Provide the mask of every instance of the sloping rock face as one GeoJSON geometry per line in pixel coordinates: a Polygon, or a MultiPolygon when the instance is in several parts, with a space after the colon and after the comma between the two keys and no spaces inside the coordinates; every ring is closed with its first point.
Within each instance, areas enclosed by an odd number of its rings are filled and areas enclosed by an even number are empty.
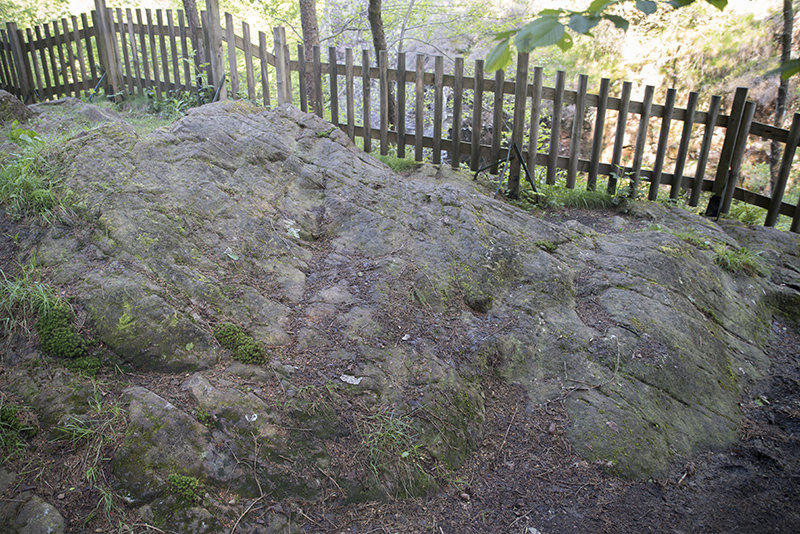
{"type": "MultiPolygon", "coordinates": [[[[481,377],[490,372],[526,387],[531,405],[564,401],[571,417],[570,440],[588,458],[605,462],[624,475],[638,477],[662,472],[675,455],[735,443],[740,416],[737,397],[743,383],[761,377],[770,365],[761,348],[775,307],[795,307],[799,244],[797,238],[768,229],[749,231],[723,227],[681,210],[658,205],[632,206],[626,217],[614,217],[601,233],[575,221],[544,221],[489,197],[468,177],[428,166],[405,178],[356,148],[342,132],[322,120],[290,108],[269,112],[241,102],[203,106],[171,126],[140,139],[124,122],[106,123],[69,142],[66,180],[79,199],[80,223],[50,231],[36,243],[37,262],[51,269],[52,280],[77,295],[100,339],[134,369],[197,373],[183,385],[194,401],[220,421],[211,433],[180,417],[190,443],[206,461],[190,465],[190,471],[213,483],[230,483],[238,466],[227,457],[213,463],[211,442],[228,441],[231,458],[245,453],[257,434],[275,445],[261,456],[277,461],[292,448],[268,400],[210,382],[205,371],[228,357],[211,335],[211,326],[220,321],[235,322],[269,347],[276,360],[263,380],[298,370],[322,384],[348,377],[347,393],[404,414],[429,414],[415,420],[420,444],[432,459],[454,468],[481,442],[484,416],[481,377]],[[762,277],[730,274],[715,265],[712,249],[704,244],[761,245],[785,283],[781,288],[762,277]],[[679,236],[689,227],[703,239],[685,241],[679,236]]],[[[136,460],[174,438],[147,424],[171,410],[147,391],[131,390],[127,395],[136,418],[114,470],[136,473],[136,460]]],[[[152,480],[120,476],[133,501],[155,499],[152,480]]],[[[325,465],[326,452],[307,443],[300,459],[313,470],[325,465]]],[[[312,431],[327,435],[348,423],[316,413],[312,431]]],[[[312,499],[315,484],[307,481],[301,492],[312,499]]],[[[309,415],[308,406],[298,406],[295,416],[309,415]]],[[[258,379],[262,367],[243,371],[258,379]]],[[[290,377],[281,386],[292,389],[290,377]]]]}

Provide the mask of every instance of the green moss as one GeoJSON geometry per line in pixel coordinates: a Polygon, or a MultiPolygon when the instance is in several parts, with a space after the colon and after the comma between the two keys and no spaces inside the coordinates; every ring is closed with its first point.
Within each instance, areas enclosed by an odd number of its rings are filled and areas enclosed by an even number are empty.
{"type": "Polygon", "coordinates": [[[84,355],[87,349],[87,343],[75,330],[72,324],[72,311],[66,306],[56,306],[40,316],[37,327],[42,349],[47,353],[57,357],[72,359],[78,358],[84,355]]]}
{"type": "Polygon", "coordinates": [[[251,336],[247,334],[237,325],[225,322],[216,326],[214,330],[214,335],[218,342],[225,348],[230,350],[234,359],[243,363],[252,364],[263,364],[266,360],[266,353],[262,345],[251,336]]]}
{"type": "Polygon", "coordinates": [[[195,504],[202,492],[202,486],[199,480],[194,477],[175,474],[170,474],[167,479],[169,492],[177,496],[180,502],[189,505],[195,504]]]}

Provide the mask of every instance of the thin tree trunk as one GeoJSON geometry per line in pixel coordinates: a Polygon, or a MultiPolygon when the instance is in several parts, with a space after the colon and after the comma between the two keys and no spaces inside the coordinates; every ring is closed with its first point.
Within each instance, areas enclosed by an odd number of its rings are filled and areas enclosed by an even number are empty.
{"type": "MultiPolygon", "coordinates": [[[[305,59],[308,65],[313,61],[313,47],[320,44],[316,7],[316,0],[299,0],[305,59]]],[[[315,100],[315,85],[313,76],[306,76],[306,91],[310,110],[314,110],[315,100]]]]}
{"type": "Polygon", "coordinates": [[[203,39],[198,36],[198,31],[200,27],[199,17],[196,2],[195,0],[182,0],[189,27],[192,46],[195,51],[195,62],[197,83],[198,87],[202,86],[202,79],[200,74],[205,67],[206,61],[206,57],[203,39]]]}
{"type": "MultiPolygon", "coordinates": [[[[781,64],[786,64],[791,58],[794,13],[793,12],[792,0],[783,0],[783,17],[784,21],[783,30],[781,37],[781,64]]],[[[778,127],[782,127],[785,113],[788,93],[788,80],[781,78],[776,103],[774,125],[778,127]]],[[[770,190],[772,191],[777,179],[781,149],[779,143],[771,141],[770,164],[770,190]]]]}
{"type": "MultiPolygon", "coordinates": [[[[381,12],[382,6],[382,0],[369,0],[368,15],[375,50],[376,58],[379,56],[381,50],[388,50],[381,12]]],[[[389,122],[392,126],[397,124],[397,108],[393,89],[390,83],[389,88],[388,102],[389,122]]]]}

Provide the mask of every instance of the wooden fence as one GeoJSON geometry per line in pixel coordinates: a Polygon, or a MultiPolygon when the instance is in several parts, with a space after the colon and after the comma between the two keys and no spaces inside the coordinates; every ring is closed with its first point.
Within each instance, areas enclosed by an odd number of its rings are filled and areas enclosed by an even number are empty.
{"type": "Polygon", "coordinates": [[[313,61],[305,62],[302,45],[298,45],[297,60],[292,60],[283,28],[273,30],[270,53],[267,34],[258,31],[258,45],[252,42],[249,25],[243,21],[239,37],[232,16],[226,12],[222,26],[217,0],[207,0],[197,32],[191,32],[182,12],[108,9],[103,0],[96,0],[93,13],[21,30],[11,21],[0,32],[0,87],[28,102],[68,96],[88,96],[101,86],[115,99],[152,91],[157,99],[172,91],[211,91],[215,99],[244,98],[270,106],[274,95],[278,105],[298,103],[303,111],[311,111],[342,128],[351,139],[362,138],[365,151],[371,152],[373,140],[378,142],[381,154],[388,154],[390,142],[402,158],[413,146],[413,156],[420,162],[427,148],[434,164],[441,164],[443,152],[455,168],[467,156],[474,172],[482,160],[501,161],[515,144],[521,157],[511,159],[508,188],[513,196],[519,193],[520,162],[526,163],[530,172],[541,166],[547,183],[555,183],[558,172],[565,176],[567,187],[575,187],[578,172],[586,173],[588,189],[596,188],[598,176],[607,176],[607,190],[615,192],[620,179],[628,180],[634,192],[642,182],[649,182],[648,198],[653,201],[663,185],[673,199],[688,191],[688,205],[697,206],[704,190],[713,192],[706,214],[728,213],[733,198],[766,209],[765,225],[774,226],[780,214],[792,218],[791,231],[800,231],[800,208],[783,200],[800,134],[800,114],[795,114],[789,131],[753,121],[755,104],[747,100],[747,88],[737,89],[728,115],[721,113],[721,97],[712,97],[705,111],[698,108],[699,94],[690,92],[685,108],[676,107],[677,91],[668,89],[663,105],[654,103],[655,88],[647,85],[641,102],[631,100],[632,84],[624,81],[619,97],[610,95],[610,80],[602,79],[597,94],[588,94],[588,76],[580,75],[576,90],[566,90],[566,73],[557,72],[554,87],[543,86],[543,68],[529,68],[527,55],[519,55],[513,80],[506,80],[504,70],[485,77],[482,60],[475,61],[473,77],[464,76],[464,58],[455,58],[452,74],[444,74],[444,57],[433,58],[433,72],[426,72],[426,56],[417,55],[414,69],[408,69],[404,52],[397,55],[396,69],[390,68],[385,50],[372,63],[369,50],[362,50],[360,65],[355,65],[353,49],[343,50],[344,64],[339,63],[340,50],[328,48],[328,63],[323,63],[319,46],[313,49],[313,61]],[[769,197],[737,186],[749,138],[776,140],[784,149],[777,180],[769,197]],[[645,165],[645,151],[653,122],[660,124],[654,158],[645,165]],[[566,106],[575,106],[571,130],[562,133],[562,116],[566,106]],[[201,38],[208,54],[207,64],[200,64],[194,54],[201,38]],[[711,158],[715,134],[725,132],[719,156],[711,158]],[[395,94],[398,121],[390,125],[389,95],[395,94]],[[503,117],[506,99],[513,105],[513,116],[503,117]],[[602,161],[605,145],[614,146],[609,161],[602,161]],[[308,76],[313,80],[314,95],[306,94],[308,76]],[[372,88],[377,89],[377,110],[372,101],[372,88]],[[635,136],[627,134],[632,123],[637,132],[635,136]],[[491,108],[490,121],[483,117],[491,108]],[[377,111],[377,126],[371,123],[377,111]]]}

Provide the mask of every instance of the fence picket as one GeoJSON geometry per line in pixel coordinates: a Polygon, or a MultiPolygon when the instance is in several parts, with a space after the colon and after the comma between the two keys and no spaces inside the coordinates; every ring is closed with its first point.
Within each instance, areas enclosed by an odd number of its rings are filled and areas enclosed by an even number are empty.
{"type": "Polygon", "coordinates": [[[174,82],[173,91],[179,91],[181,86],[180,79],[180,71],[177,50],[178,50],[175,31],[173,13],[169,8],[165,13],[166,17],[169,40],[169,45],[172,63],[172,73],[174,82]]]}
{"type": "Polygon", "coordinates": [[[748,89],[740,87],[736,90],[727,126],[725,139],[723,145],[715,178],[713,188],[714,195],[718,197],[722,195],[722,191],[728,178],[735,145],[745,105],[748,89]]]}
{"type": "Polygon", "coordinates": [[[8,63],[6,56],[5,57],[6,46],[4,38],[0,38],[0,87],[9,92],[14,92],[14,85],[8,77],[8,73],[7,69],[8,63]]]}
{"type": "Polygon", "coordinates": [[[31,28],[27,28],[26,30],[28,53],[30,53],[30,58],[33,68],[36,85],[32,90],[33,95],[38,95],[35,99],[39,101],[43,100],[42,95],[37,92],[35,87],[42,87],[42,82],[41,69],[39,63],[39,59],[36,54],[35,42],[31,28]]]}
{"type": "Polygon", "coordinates": [[[683,121],[683,126],[679,148],[676,157],[675,168],[671,185],[670,194],[670,198],[674,200],[679,198],[680,193],[683,186],[683,174],[691,136],[699,94],[696,91],[689,94],[683,121]]]}
{"type": "Polygon", "coordinates": [[[8,32],[4,29],[0,29],[0,37],[2,44],[4,60],[3,62],[3,66],[5,70],[5,74],[9,84],[9,89],[12,94],[19,96],[19,85],[14,67],[14,62],[10,42],[8,38],[8,32]]]}
{"type": "Polygon", "coordinates": [[[632,82],[624,81],[620,97],[615,138],[611,164],[611,169],[607,185],[607,192],[610,194],[615,194],[618,180],[624,176],[625,169],[621,164],[621,158],[624,144],[632,87],[632,82]]]}
{"type": "Polygon", "coordinates": [[[531,100],[531,119],[528,148],[528,168],[532,178],[535,178],[535,168],[537,164],[538,142],[541,114],[541,103],[543,79],[543,68],[536,66],[533,71],[532,97],[531,100]]]}
{"type": "Polygon", "coordinates": [[[178,34],[180,42],[181,56],[181,62],[183,66],[183,73],[184,81],[183,90],[187,92],[192,91],[193,81],[191,70],[191,64],[188,44],[189,38],[186,23],[184,12],[183,10],[178,10],[177,14],[178,34]]]}
{"type": "Polygon", "coordinates": [[[572,131],[571,136],[568,169],[566,182],[567,188],[571,189],[575,188],[580,152],[581,138],[582,134],[587,91],[588,85],[588,76],[584,74],[580,74],[578,81],[578,85],[572,131]]]}
{"type": "MultiPolygon", "coordinates": [[[[791,169],[792,163],[796,149],[800,140],[800,113],[795,113],[793,118],[788,137],[784,150],[780,166],[773,189],[767,214],[765,219],[764,226],[770,227],[775,225],[779,216],[785,189],[791,169]]],[[[800,216],[797,215],[800,210],[796,210],[792,225],[792,231],[798,231],[794,226],[796,221],[800,224],[800,216]]]]}
{"type": "Polygon", "coordinates": [[[388,83],[388,54],[386,50],[380,50],[378,57],[379,78],[380,112],[380,154],[384,156],[388,155],[388,137],[389,115],[389,100],[388,96],[389,92],[388,83]]]}
{"type": "Polygon", "coordinates": [[[669,88],[667,91],[662,120],[652,177],[648,195],[648,199],[652,201],[656,200],[661,181],[662,172],[668,144],[669,140],[671,123],[677,91],[673,88],[669,88]]]}
{"type": "Polygon", "coordinates": [[[435,164],[441,164],[441,159],[443,104],[443,70],[444,58],[436,55],[434,63],[434,116],[433,139],[433,149],[432,162],[435,164]]]}
{"type": "MultiPolygon", "coordinates": [[[[48,69],[47,54],[46,52],[47,44],[42,34],[42,26],[36,26],[34,29],[37,46],[39,52],[44,79],[44,84],[41,91],[43,98],[46,100],[53,96],[51,89],[50,69],[48,69]]],[[[0,74],[2,71],[0,68],[0,74]]]]}
{"type": "Polygon", "coordinates": [[[320,45],[315,45],[312,49],[313,69],[314,91],[314,111],[317,116],[324,117],[323,109],[322,76],[321,53],[320,45]]]}
{"type": "Polygon", "coordinates": [[[245,72],[246,78],[248,99],[251,101],[255,101],[255,82],[252,52],[252,45],[249,25],[243,21],[242,23],[243,45],[243,50],[245,61],[245,72]]]}
{"type": "Polygon", "coordinates": [[[417,54],[416,61],[415,100],[415,161],[423,161],[423,153],[424,117],[423,113],[424,99],[424,56],[417,54]]]}
{"type": "Polygon", "coordinates": [[[590,160],[590,167],[587,179],[587,190],[594,191],[596,188],[596,184],[599,168],[605,128],[605,120],[607,109],[610,84],[610,79],[603,78],[600,85],[598,97],[598,101],[594,128],[590,160]]]}
{"type": "Polygon", "coordinates": [[[461,136],[463,84],[463,73],[464,61],[463,57],[456,57],[454,67],[454,95],[452,132],[451,136],[452,142],[450,153],[452,168],[456,169],[460,167],[461,151],[461,136]]]}
{"type": "Polygon", "coordinates": [[[345,52],[345,74],[346,94],[347,116],[347,134],[351,141],[355,142],[355,108],[354,85],[354,67],[353,50],[348,47],[345,52]]]}
{"type": "Polygon", "coordinates": [[[497,163],[500,158],[500,143],[503,124],[503,93],[505,73],[501,68],[495,72],[494,87],[493,116],[491,151],[491,160],[493,164],[490,169],[490,173],[494,174],[498,174],[498,167],[497,163]]]}
{"type": "Polygon", "coordinates": [[[755,103],[748,101],[745,105],[736,138],[736,142],[731,157],[731,167],[726,181],[721,209],[721,213],[728,213],[738,180],[749,131],[755,112],[755,103]]]}
{"type": "Polygon", "coordinates": [[[365,48],[362,52],[362,64],[361,68],[362,80],[363,106],[363,131],[364,151],[369,153],[371,150],[371,139],[372,135],[371,128],[371,106],[370,89],[371,85],[370,72],[370,64],[369,51],[365,48]]]}
{"type": "Polygon", "coordinates": [[[228,55],[228,61],[229,65],[228,74],[230,78],[229,98],[237,98],[239,91],[239,87],[238,64],[236,52],[234,28],[232,14],[225,12],[226,34],[226,39],[228,55]]]}
{"type": "Polygon", "coordinates": [[[61,18],[62,35],[66,46],[70,72],[72,80],[72,85],[75,97],[80,98],[80,91],[81,83],[77,74],[75,54],[73,50],[73,38],[68,26],[67,18],[61,18]]]}
{"type": "Polygon", "coordinates": [[[339,117],[339,106],[338,83],[338,75],[337,56],[335,47],[328,47],[329,69],[329,85],[331,118],[331,122],[338,127],[340,126],[339,117]]]}
{"type": "Polygon", "coordinates": [[[553,110],[550,143],[548,158],[547,179],[547,185],[553,185],[556,181],[556,175],[558,156],[560,148],[560,141],[561,119],[563,110],[564,94],[566,74],[564,71],[557,71],[555,89],[553,100],[553,110]]]}
{"type": "Polygon", "coordinates": [[[698,205],[701,192],[704,188],[704,178],[707,165],[715,127],[721,103],[721,97],[715,95],[711,99],[709,105],[709,110],[706,116],[706,125],[703,138],[698,156],[698,161],[692,191],[690,197],[689,204],[692,208],[698,205]]]}
{"type": "Polygon", "coordinates": [[[268,69],[268,57],[266,47],[266,34],[259,30],[259,54],[261,73],[261,78],[263,98],[264,105],[268,107],[271,105],[270,98],[270,93],[268,69]]]}
{"type": "Polygon", "coordinates": [[[147,31],[149,38],[150,51],[151,55],[153,80],[155,86],[156,96],[157,100],[162,98],[162,89],[158,65],[155,36],[152,19],[152,13],[150,9],[146,9],[145,12],[147,20],[147,31]]]}
{"type": "Polygon", "coordinates": [[[63,44],[58,26],[58,22],[54,20],[52,23],[53,38],[56,48],[58,57],[58,61],[57,65],[60,73],[60,78],[61,94],[67,96],[71,93],[68,82],[67,66],[63,44]]]}
{"type": "Polygon", "coordinates": [[[298,52],[298,70],[299,86],[300,108],[303,112],[308,112],[308,97],[307,90],[308,86],[307,79],[308,74],[306,68],[306,63],[304,46],[302,44],[298,44],[297,48],[298,52]]]}
{"type": "Polygon", "coordinates": [[[133,70],[131,67],[131,60],[128,49],[126,30],[122,9],[117,7],[116,11],[117,17],[117,21],[119,25],[119,33],[122,52],[123,68],[128,81],[127,84],[128,93],[132,94],[134,89],[133,70]]]}
{"type": "MultiPolygon", "coordinates": [[[[81,16],[81,21],[83,29],[84,39],[84,48],[86,53],[87,61],[91,78],[91,84],[96,84],[98,80],[98,76],[91,37],[92,35],[89,24],[87,14],[83,13],[81,16]]],[[[95,41],[97,40],[95,36],[95,41]]]]}
{"type": "Polygon", "coordinates": [[[406,106],[406,57],[404,52],[399,52],[397,62],[397,122],[396,126],[397,134],[397,152],[398,158],[405,158],[405,140],[406,106]]]}
{"type": "Polygon", "coordinates": [[[149,58],[148,54],[147,41],[145,38],[145,29],[141,9],[136,8],[136,14],[137,22],[139,29],[139,41],[141,61],[143,70],[144,82],[143,84],[146,88],[152,84],[150,82],[151,78],[149,64],[149,58]]]}
{"type": "Polygon", "coordinates": [[[168,54],[166,44],[165,29],[163,19],[163,13],[161,9],[156,9],[156,27],[155,29],[158,35],[159,52],[160,58],[159,62],[161,65],[163,77],[163,91],[169,93],[171,89],[170,69],[169,68],[168,54]]]}
{"type": "Polygon", "coordinates": [[[649,85],[645,87],[644,98],[641,106],[639,126],[636,139],[636,144],[634,149],[633,166],[631,177],[631,197],[636,199],[641,173],[641,169],[643,161],[643,157],[647,136],[649,129],[649,122],[651,115],[651,109],[654,93],[654,86],[649,85]]]}
{"type": "Polygon", "coordinates": [[[470,168],[475,173],[480,167],[480,145],[482,133],[482,128],[484,77],[484,61],[479,59],[475,61],[475,71],[473,93],[473,107],[471,133],[470,168]]]}

